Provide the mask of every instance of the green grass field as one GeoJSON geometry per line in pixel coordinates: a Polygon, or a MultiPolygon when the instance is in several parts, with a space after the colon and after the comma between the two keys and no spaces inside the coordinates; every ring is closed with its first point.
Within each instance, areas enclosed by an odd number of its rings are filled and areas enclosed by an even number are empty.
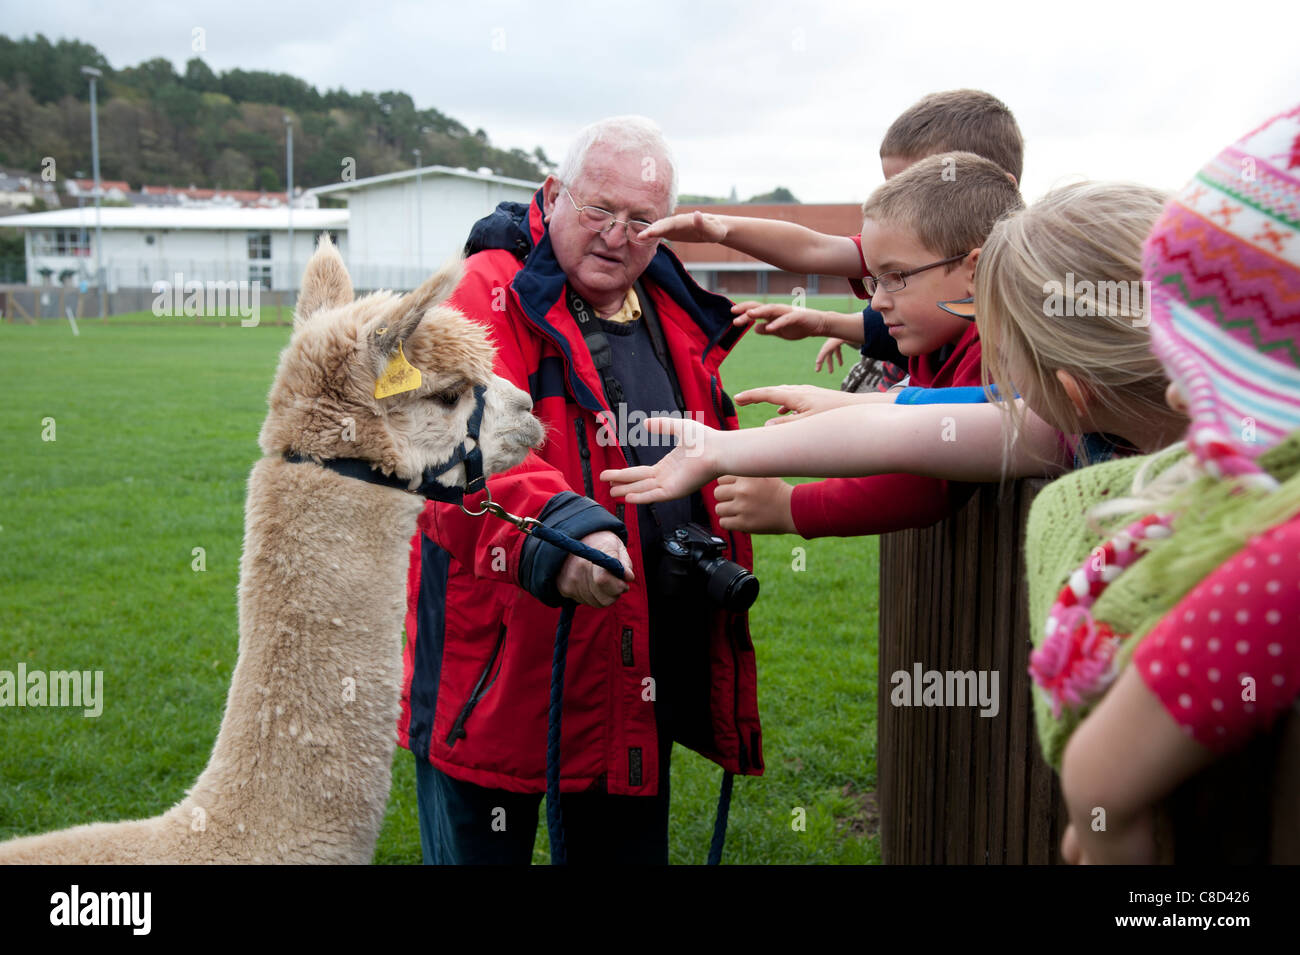
{"type": "MultiPolygon", "coordinates": [[[[0,670],[103,670],[103,713],[95,719],[65,708],[0,708],[0,839],[88,822],[155,815],[179,800],[206,763],[222,714],[237,647],[236,591],[246,476],[258,453],[256,439],[278,354],[289,336],[286,326],[239,327],[161,320],[145,315],[82,321],[78,338],[65,322],[0,326],[0,436],[5,450],[0,485],[0,670]]],[[[879,861],[874,805],[875,765],[877,550],[875,539],[819,540],[777,536],[756,538],[757,568],[764,592],[750,618],[757,651],[767,774],[737,780],[725,861],[733,863],[854,863],[879,861]],[[794,570],[795,547],[805,547],[806,570],[794,570]],[[798,808],[806,812],[806,832],[791,828],[798,808]]],[[[674,863],[704,862],[721,771],[680,746],[674,751],[671,850],[674,863]]],[[[723,368],[729,391],[780,381],[838,384],[838,378],[812,373],[817,341],[791,343],[748,335],[723,368]]],[[[394,783],[376,862],[420,862],[412,758],[400,749],[394,763],[394,783]]],[[[741,409],[745,426],[756,426],[767,416],[767,407],[741,409]]],[[[545,826],[541,826],[536,859],[545,862],[545,826]]]]}

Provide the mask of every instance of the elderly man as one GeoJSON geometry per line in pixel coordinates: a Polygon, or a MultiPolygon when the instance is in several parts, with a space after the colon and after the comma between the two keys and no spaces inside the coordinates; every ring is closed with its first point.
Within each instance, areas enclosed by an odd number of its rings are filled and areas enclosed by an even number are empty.
{"type": "Polygon", "coordinates": [[[653,122],[632,116],[604,120],[582,130],[556,175],[549,176],[530,204],[504,203],[471,231],[465,277],[449,304],[488,324],[497,349],[496,372],[530,393],[548,435],[546,445],[516,468],[487,481],[494,499],[513,513],[533,516],[623,561],[625,581],[491,517],[474,518],[449,505],[429,504],[413,542],[408,591],[406,672],[398,738],[415,754],[422,848],[426,863],[529,863],[546,772],[548,702],[554,635],[563,599],[579,602],[569,641],[560,748],[565,837],[569,862],[668,862],[669,755],[674,738],[734,773],[758,775],[763,771],[754,657],[745,614],[709,598],[696,562],[665,556],[664,538],[693,520],[725,541],[723,557],[752,568],[748,536],[719,529],[713,484],[691,499],[641,509],[615,502],[599,476],[604,469],[653,463],[669,450],[638,426],[642,414],[691,414],[717,428],[737,428],[734,408],[719,383],[718,366],[738,338],[727,300],[698,288],[671,251],[637,236],[675,205],[676,175],[666,142],[653,122]]]}

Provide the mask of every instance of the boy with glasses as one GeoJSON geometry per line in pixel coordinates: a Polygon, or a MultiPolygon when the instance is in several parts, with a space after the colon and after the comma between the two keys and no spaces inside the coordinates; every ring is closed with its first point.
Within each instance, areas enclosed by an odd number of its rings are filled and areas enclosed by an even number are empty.
{"type": "MultiPolygon", "coordinates": [[[[860,245],[872,307],[906,362],[910,383],[927,389],[980,385],[979,334],[966,305],[972,294],[978,251],[997,219],[1024,206],[1016,186],[1003,168],[972,153],[945,153],[923,159],[887,180],[864,204],[860,245]]],[[[860,478],[837,479],[795,486],[774,478],[722,478],[717,493],[722,527],[761,533],[798,533],[805,537],[866,535],[928,525],[945,517],[965,500],[970,487],[907,473],[860,478]]]]}

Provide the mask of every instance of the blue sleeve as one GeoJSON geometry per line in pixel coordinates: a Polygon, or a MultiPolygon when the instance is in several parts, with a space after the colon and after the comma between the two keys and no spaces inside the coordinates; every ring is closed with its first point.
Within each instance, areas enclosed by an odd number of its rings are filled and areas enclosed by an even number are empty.
{"type": "MultiPolygon", "coordinates": [[[[596,502],[579,494],[566,491],[553,496],[537,517],[541,522],[578,540],[599,530],[614,531],[626,544],[627,536],[625,524],[596,502]]],[[[560,606],[562,599],[556,586],[556,578],[569,553],[530,534],[525,538],[520,554],[518,575],[520,586],[548,606],[560,606]]]]}
{"type": "Polygon", "coordinates": [[[881,313],[868,306],[863,312],[863,343],[859,350],[866,357],[891,363],[902,368],[908,368],[908,359],[899,352],[897,343],[889,333],[881,313]]]}
{"type": "MultiPolygon", "coordinates": [[[[912,405],[935,404],[971,404],[986,403],[987,396],[983,388],[976,386],[963,386],[965,387],[933,388],[907,387],[896,393],[895,403],[912,405]]],[[[996,397],[996,386],[991,386],[996,397]]]]}

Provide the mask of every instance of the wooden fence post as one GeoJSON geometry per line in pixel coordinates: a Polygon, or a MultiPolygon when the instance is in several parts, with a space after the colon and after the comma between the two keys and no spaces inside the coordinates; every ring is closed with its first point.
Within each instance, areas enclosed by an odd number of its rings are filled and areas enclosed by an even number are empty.
{"type": "Polygon", "coordinates": [[[1029,645],[1022,543],[1029,505],[1045,481],[1017,481],[1003,486],[981,485],[957,514],[932,527],[881,536],[878,763],[882,850],[885,863],[1047,863],[1057,861],[1063,807],[1055,776],[1038,753],[1027,676],[1029,645]],[[998,677],[997,715],[979,716],[980,706],[892,705],[897,673],[912,679],[916,665],[923,671],[973,671],[998,677]]]}

